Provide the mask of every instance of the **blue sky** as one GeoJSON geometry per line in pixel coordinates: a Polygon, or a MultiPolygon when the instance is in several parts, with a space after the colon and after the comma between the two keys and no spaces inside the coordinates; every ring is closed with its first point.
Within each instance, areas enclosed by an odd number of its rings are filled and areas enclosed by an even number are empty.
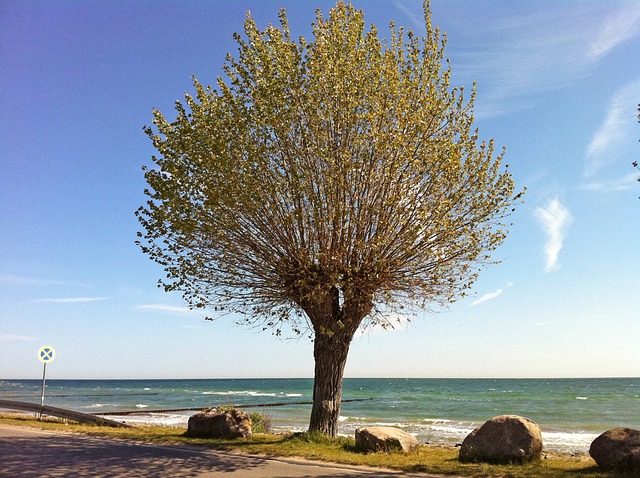
{"type": "MultiPolygon", "coordinates": [[[[238,51],[231,34],[241,30],[246,10],[250,10],[261,28],[276,22],[279,7],[286,6],[294,35],[308,36],[316,7],[328,14],[332,1],[142,1],[5,1],[0,4],[0,378],[39,378],[42,368],[36,353],[43,344],[55,347],[56,359],[47,369],[48,378],[139,378],[308,377],[313,375],[312,347],[307,339],[281,340],[267,333],[235,326],[228,317],[212,322],[185,308],[179,294],[167,294],[155,286],[163,271],[134,245],[139,227],[133,212],[145,201],[142,168],[154,152],[143,130],[155,106],[171,118],[174,102],[192,91],[191,74],[206,84],[219,77],[226,54],[238,51]]],[[[476,123],[482,137],[508,147],[506,156],[518,188],[527,187],[526,202],[517,209],[509,237],[493,258],[503,261],[483,271],[471,296],[436,314],[424,314],[390,332],[375,331],[354,339],[345,375],[353,377],[559,377],[640,376],[640,247],[640,184],[630,163],[640,158],[640,127],[636,117],[640,94],[640,3],[636,1],[482,1],[432,0],[433,22],[447,34],[454,86],[477,84],[476,123]]],[[[390,20],[423,32],[421,0],[374,1],[354,1],[383,35],[390,20]]]]}

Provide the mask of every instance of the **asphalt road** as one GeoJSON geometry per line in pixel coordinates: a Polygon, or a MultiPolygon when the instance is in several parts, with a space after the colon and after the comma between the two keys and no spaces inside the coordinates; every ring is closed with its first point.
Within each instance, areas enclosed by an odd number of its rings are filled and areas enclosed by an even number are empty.
{"type": "Polygon", "coordinates": [[[418,474],[405,474],[321,463],[242,455],[188,447],[147,445],[123,440],[96,438],[77,435],[39,432],[30,430],[0,427],[0,477],[72,477],[76,478],[95,477],[114,477],[211,478],[215,477],[236,478],[278,478],[295,477],[299,478],[350,477],[359,478],[413,476],[425,478],[430,475],[418,474]]]}

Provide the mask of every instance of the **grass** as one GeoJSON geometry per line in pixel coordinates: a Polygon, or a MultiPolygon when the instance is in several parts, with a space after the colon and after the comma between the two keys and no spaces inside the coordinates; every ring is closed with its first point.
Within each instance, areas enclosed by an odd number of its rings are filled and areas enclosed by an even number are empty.
{"type": "Polygon", "coordinates": [[[541,478],[565,478],[578,477],[591,478],[632,477],[628,475],[601,472],[590,457],[547,454],[545,459],[524,465],[461,464],[458,460],[458,450],[451,447],[422,445],[410,453],[362,453],[356,450],[354,438],[340,437],[333,439],[318,434],[307,433],[282,435],[255,433],[251,439],[234,440],[190,438],[184,436],[185,428],[155,426],[128,428],[113,428],[86,424],[66,423],[58,419],[48,418],[38,421],[27,415],[0,415],[0,424],[58,432],[77,433],[100,437],[127,439],[155,443],[197,446],[220,450],[280,457],[296,457],[352,465],[386,468],[408,472],[417,472],[476,477],[541,478]]]}

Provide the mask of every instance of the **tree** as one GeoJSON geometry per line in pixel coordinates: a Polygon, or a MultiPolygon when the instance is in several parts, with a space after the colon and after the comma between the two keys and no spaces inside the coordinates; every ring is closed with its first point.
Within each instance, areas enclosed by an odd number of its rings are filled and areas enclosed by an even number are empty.
{"type": "Polygon", "coordinates": [[[472,132],[474,91],[468,101],[462,89],[450,89],[450,68],[443,66],[445,39],[432,25],[429,4],[425,3],[426,36],[422,38],[391,24],[389,40],[380,40],[374,24],[366,32],[363,12],[340,1],[325,19],[318,10],[312,42],[292,39],[284,9],[279,12],[280,26],[259,31],[249,13],[245,19],[244,36],[234,35],[239,45],[238,59],[228,55],[224,70],[227,79],[219,78],[216,89],[193,80],[196,95],[176,103],[177,118],[170,123],[158,110],[146,131],[159,153],[146,173],[148,202],[136,212],[144,229],[139,242],[144,252],[166,269],[166,279],[159,282],[167,291],[180,290],[191,307],[235,313],[241,324],[271,328],[279,335],[284,325],[290,325],[295,333],[310,333],[314,343],[315,377],[309,430],[335,436],[340,411],[342,379],[350,344],[358,328],[374,324],[390,325],[392,314],[447,304],[464,294],[506,234],[504,222],[517,198],[510,172],[501,166],[504,152],[494,156],[494,141],[480,142],[477,130],[472,132]]]}

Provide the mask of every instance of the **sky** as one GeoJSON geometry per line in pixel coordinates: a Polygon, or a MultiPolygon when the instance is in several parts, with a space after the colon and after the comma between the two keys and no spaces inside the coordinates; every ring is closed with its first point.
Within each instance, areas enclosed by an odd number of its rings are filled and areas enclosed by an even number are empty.
{"type": "MultiPolygon", "coordinates": [[[[205,84],[214,84],[228,53],[237,54],[233,32],[240,32],[248,9],[261,29],[278,22],[277,11],[285,6],[293,35],[309,37],[316,7],[327,15],[333,1],[260,0],[107,0],[0,1],[0,379],[39,379],[43,370],[36,353],[44,344],[54,347],[57,356],[47,367],[47,379],[313,377],[313,348],[308,338],[278,338],[269,333],[235,325],[231,317],[205,322],[203,311],[188,311],[179,293],[166,293],[156,285],[163,271],[134,245],[140,227],[133,213],[146,201],[142,165],[150,165],[154,150],[142,127],[151,124],[153,107],[174,118],[174,102],[193,92],[192,74],[205,84]]],[[[393,330],[358,335],[352,344],[344,377],[577,377],[640,376],[640,182],[631,162],[640,159],[637,106],[640,101],[640,1],[594,1],[432,0],[433,23],[447,34],[446,56],[452,63],[452,86],[477,86],[475,116],[481,137],[507,147],[506,159],[519,191],[526,186],[525,202],[517,207],[508,238],[492,257],[500,262],[483,269],[471,295],[436,313],[422,313],[393,330]]],[[[384,37],[390,20],[423,34],[422,0],[353,1],[384,37]]]]}

